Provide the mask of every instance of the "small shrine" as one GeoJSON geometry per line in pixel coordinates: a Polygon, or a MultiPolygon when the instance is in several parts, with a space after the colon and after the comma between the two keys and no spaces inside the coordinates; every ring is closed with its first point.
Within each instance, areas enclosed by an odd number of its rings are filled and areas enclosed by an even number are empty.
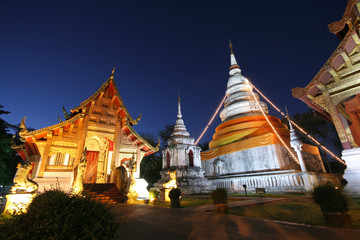
{"type": "Polygon", "coordinates": [[[144,156],[154,153],[159,148],[151,145],[138,134],[132,127],[139,123],[140,117],[133,120],[124,104],[114,80],[114,69],[110,77],[96,92],[77,107],[72,109],[70,114],[66,115],[66,120],[51,126],[32,131],[26,129],[24,117],[21,125],[20,136],[22,144],[13,146],[24,160],[32,166],[31,178],[39,187],[39,192],[57,185],[66,192],[72,190],[75,195],[82,191],[82,184],[98,184],[115,183],[121,192],[127,194],[130,185],[132,196],[138,196],[135,192],[141,192],[139,187],[146,188],[146,181],[140,178],[140,164],[144,156]]]}
{"type": "MultiPolygon", "coordinates": [[[[178,97],[178,111],[177,118],[171,138],[167,141],[168,147],[162,151],[162,169],[160,173],[161,178],[155,185],[156,188],[162,188],[166,185],[167,186],[172,179],[176,179],[176,184],[183,194],[205,193],[211,191],[211,183],[204,177],[201,165],[200,153],[201,149],[200,147],[194,145],[194,138],[192,138],[187,130],[182,117],[181,110],[180,97],[178,97]]],[[[174,186],[173,182],[171,186],[174,186]]]]}

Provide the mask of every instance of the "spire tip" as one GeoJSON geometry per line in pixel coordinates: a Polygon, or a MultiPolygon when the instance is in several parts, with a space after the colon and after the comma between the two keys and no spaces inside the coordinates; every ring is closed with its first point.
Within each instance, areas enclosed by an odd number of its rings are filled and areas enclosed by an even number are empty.
{"type": "Polygon", "coordinates": [[[232,39],[229,39],[229,43],[230,53],[233,54],[234,54],[233,51],[233,46],[231,40],[232,39]]]}

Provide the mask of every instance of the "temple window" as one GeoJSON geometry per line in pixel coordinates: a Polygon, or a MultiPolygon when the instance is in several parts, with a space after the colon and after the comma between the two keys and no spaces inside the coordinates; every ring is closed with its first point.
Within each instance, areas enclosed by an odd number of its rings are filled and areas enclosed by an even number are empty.
{"type": "Polygon", "coordinates": [[[189,158],[189,166],[192,167],[194,166],[193,156],[193,152],[191,149],[188,154],[189,158]]]}
{"type": "Polygon", "coordinates": [[[57,153],[52,155],[48,157],[47,165],[54,166],[72,166],[74,161],[74,157],[67,153],[63,153],[59,152],[57,153]]]}

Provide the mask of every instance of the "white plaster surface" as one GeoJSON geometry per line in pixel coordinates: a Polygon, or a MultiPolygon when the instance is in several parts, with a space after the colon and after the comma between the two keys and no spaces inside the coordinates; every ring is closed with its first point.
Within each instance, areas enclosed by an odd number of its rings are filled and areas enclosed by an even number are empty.
{"type": "Polygon", "coordinates": [[[35,178],[32,180],[39,184],[38,192],[43,192],[45,188],[46,189],[56,188],[58,182],[59,188],[66,192],[69,192],[71,187],[72,181],[72,177],[44,177],[42,178],[35,178]]]}
{"type": "Polygon", "coordinates": [[[240,151],[218,156],[218,157],[206,161],[202,161],[202,167],[205,171],[205,177],[212,176],[249,172],[268,171],[278,169],[284,170],[287,169],[295,169],[299,168],[297,164],[293,161],[283,147],[279,145],[268,145],[259,147],[247,149],[243,151],[240,151]]]}
{"type": "Polygon", "coordinates": [[[351,195],[356,196],[360,196],[360,148],[354,148],[352,149],[344,150],[342,153],[342,159],[345,160],[346,164],[347,164],[347,168],[345,171],[344,177],[348,182],[348,183],[345,188],[345,192],[346,191],[351,195]]]}

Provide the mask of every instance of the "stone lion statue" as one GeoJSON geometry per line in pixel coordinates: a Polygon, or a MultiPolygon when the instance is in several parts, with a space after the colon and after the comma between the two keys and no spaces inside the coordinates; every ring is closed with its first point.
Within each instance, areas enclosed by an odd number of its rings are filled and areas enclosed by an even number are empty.
{"type": "Polygon", "coordinates": [[[17,167],[18,169],[13,180],[14,185],[11,187],[10,192],[13,193],[33,193],[37,191],[38,189],[38,184],[30,179],[28,177],[29,173],[32,169],[33,168],[32,164],[28,161],[24,161],[23,163],[19,163],[17,167]]]}

